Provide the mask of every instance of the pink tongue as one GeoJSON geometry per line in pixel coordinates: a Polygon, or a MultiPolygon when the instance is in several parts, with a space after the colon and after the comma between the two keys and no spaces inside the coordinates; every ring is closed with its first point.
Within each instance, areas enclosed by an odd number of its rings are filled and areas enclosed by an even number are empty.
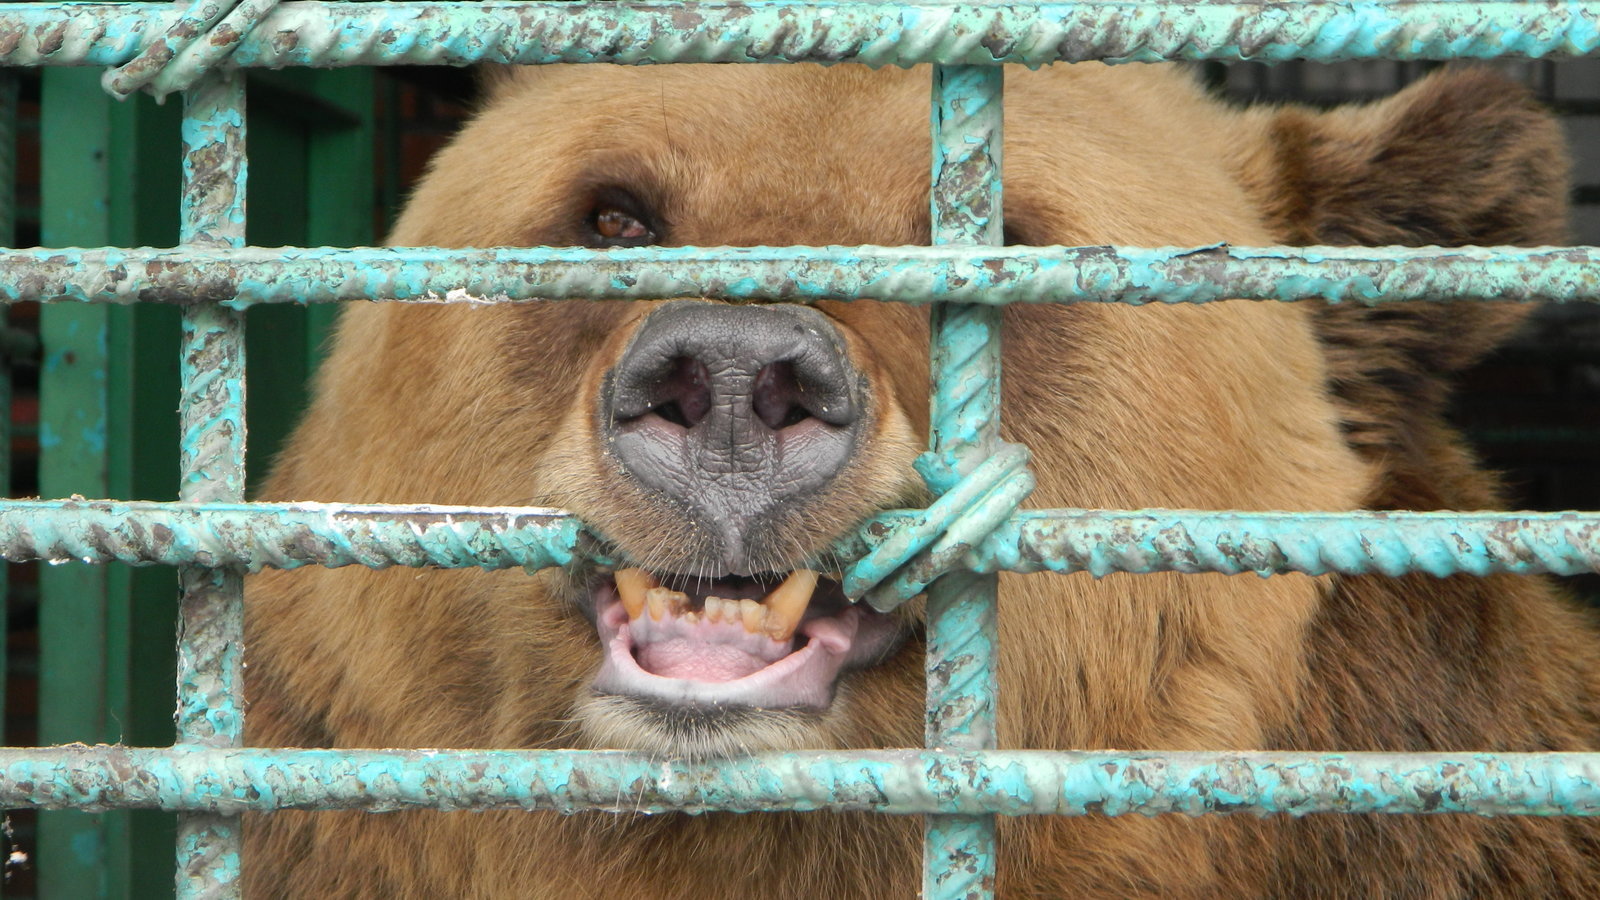
{"type": "Polygon", "coordinates": [[[769,661],[729,645],[687,640],[679,638],[653,643],[637,648],[636,660],[643,669],[659,676],[708,682],[726,682],[747,676],[769,665],[769,661]]]}

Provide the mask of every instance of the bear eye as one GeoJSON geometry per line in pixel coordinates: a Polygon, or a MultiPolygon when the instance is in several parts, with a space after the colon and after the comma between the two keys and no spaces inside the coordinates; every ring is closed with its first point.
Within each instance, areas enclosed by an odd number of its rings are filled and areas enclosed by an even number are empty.
{"type": "Polygon", "coordinates": [[[640,247],[659,243],[659,236],[646,214],[642,213],[631,197],[608,191],[594,203],[588,218],[589,245],[602,248],[619,247],[640,247]]]}

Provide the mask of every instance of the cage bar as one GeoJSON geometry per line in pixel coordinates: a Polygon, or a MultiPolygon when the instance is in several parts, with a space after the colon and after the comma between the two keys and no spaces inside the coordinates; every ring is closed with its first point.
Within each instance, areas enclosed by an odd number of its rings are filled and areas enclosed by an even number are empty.
{"type": "Polygon", "coordinates": [[[221,302],[233,308],[261,304],[409,301],[470,304],[530,300],[716,299],[791,302],[865,299],[906,303],[1200,303],[1232,299],[1349,302],[1370,305],[1423,301],[1600,302],[1600,247],[1492,248],[1212,247],[1179,248],[943,246],[935,247],[685,247],[596,250],[556,248],[454,250],[437,248],[48,249],[0,250],[0,270],[15,274],[0,284],[0,302],[167,303],[221,302]]]}
{"type": "MultiPolygon", "coordinates": [[[[932,153],[930,206],[933,244],[1002,244],[1002,169],[1003,69],[940,65],[933,69],[931,107],[932,153]]],[[[932,749],[983,750],[996,746],[997,575],[954,571],[932,582],[927,589],[925,744],[932,749]]],[[[973,304],[946,304],[935,307],[931,317],[931,365],[930,450],[919,462],[919,470],[935,494],[946,493],[999,446],[1001,317],[999,308],[973,304]]],[[[923,897],[933,900],[993,897],[995,871],[995,822],[990,815],[939,815],[925,819],[923,897]]]]}
{"type": "Polygon", "coordinates": [[[277,809],[444,810],[512,809],[650,814],[669,812],[824,810],[951,816],[1212,814],[1217,813],[1472,813],[1482,815],[1592,816],[1600,813],[1600,753],[1378,753],[1039,751],[940,751],[919,749],[770,753],[698,763],[619,751],[224,749],[183,746],[159,749],[78,745],[43,749],[0,749],[0,804],[49,808],[153,808],[226,814],[277,809]]]}
{"type": "MultiPolygon", "coordinates": [[[[1151,62],[1166,59],[1200,60],[1550,58],[1588,54],[1600,46],[1600,3],[1430,0],[1399,3],[1354,3],[1336,0],[1206,2],[1111,0],[1002,3],[791,2],[787,0],[597,3],[348,3],[295,1],[281,3],[239,43],[225,64],[241,67],[588,63],[801,62],[908,66],[916,63],[1041,65],[1061,61],[1151,62]]],[[[17,3],[0,7],[0,65],[120,65],[133,59],[144,45],[161,38],[186,9],[165,3],[57,4],[17,3]]]]}
{"type": "MultiPolygon", "coordinates": [[[[1020,511],[956,564],[980,572],[1133,573],[1174,572],[1347,574],[1581,574],[1600,571],[1600,512],[1224,512],[1154,509],[1137,511],[1048,509],[1020,511]]],[[[54,564],[101,563],[291,569],[306,566],[540,568],[563,566],[582,556],[603,564],[615,562],[575,516],[552,509],[295,503],[208,504],[67,500],[0,500],[0,557],[13,562],[40,560],[54,564]]],[[[832,566],[858,560],[922,512],[915,509],[879,513],[836,542],[826,556],[832,566]]]]}
{"type": "MultiPolygon", "coordinates": [[[[244,500],[245,388],[243,312],[204,302],[183,309],[180,414],[180,499],[195,502],[244,500]]],[[[179,743],[224,748],[240,746],[243,739],[243,573],[235,567],[185,565],[178,570],[181,590],[177,660],[178,674],[177,735],[179,743]]],[[[245,230],[245,92],[242,72],[212,75],[184,94],[182,215],[179,238],[188,245],[234,247],[243,245],[245,230]]],[[[181,815],[178,822],[176,892],[177,900],[220,900],[239,897],[241,836],[238,816],[201,812],[181,815]]]]}

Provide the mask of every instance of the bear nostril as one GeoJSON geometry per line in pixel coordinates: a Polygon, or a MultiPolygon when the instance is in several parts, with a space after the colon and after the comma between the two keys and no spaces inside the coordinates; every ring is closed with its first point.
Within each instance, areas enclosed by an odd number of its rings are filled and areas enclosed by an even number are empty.
{"type": "Polygon", "coordinates": [[[808,307],[786,304],[736,306],[698,301],[674,301],[661,304],[643,318],[602,385],[598,436],[608,457],[649,496],[666,502],[663,513],[685,516],[694,526],[692,541],[702,541],[697,564],[732,573],[747,573],[753,560],[776,552],[778,529],[807,515],[807,500],[827,490],[850,462],[864,428],[869,382],[851,363],[842,334],[824,314],[808,307]]]}
{"type": "Polygon", "coordinates": [[[687,429],[698,425],[710,413],[713,401],[710,383],[710,375],[706,366],[698,360],[688,357],[677,357],[672,362],[672,368],[654,392],[654,402],[649,412],[669,422],[687,429]]]}
{"type": "Polygon", "coordinates": [[[757,374],[754,382],[752,402],[755,414],[766,426],[774,431],[779,431],[812,417],[812,413],[806,405],[803,389],[790,362],[782,361],[763,366],[757,374]]]}

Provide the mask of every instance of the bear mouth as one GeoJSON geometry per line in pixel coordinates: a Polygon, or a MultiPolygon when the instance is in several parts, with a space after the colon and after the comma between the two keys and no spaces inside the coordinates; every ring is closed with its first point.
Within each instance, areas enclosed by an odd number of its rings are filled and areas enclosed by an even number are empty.
{"type": "Polygon", "coordinates": [[[898,644],[901,628],[894,618],[848,602],[838,581],[808,569],[748,577],[697,578],[629,568],[598,576],[589,588],[604,659],[593,683],[596,693],[638,697],[673,705],[707,707],[738,706],[766,709],[826,709],[832,702],[840,674],[880,662],[898,644]]]}

